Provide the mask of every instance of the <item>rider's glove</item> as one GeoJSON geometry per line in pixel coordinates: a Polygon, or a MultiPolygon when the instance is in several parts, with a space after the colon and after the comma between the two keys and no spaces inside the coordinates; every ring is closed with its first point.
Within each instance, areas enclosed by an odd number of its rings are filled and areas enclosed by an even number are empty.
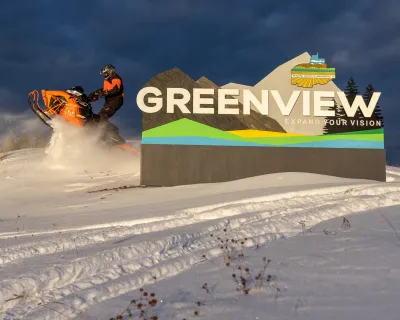
{"type": "Polygon", "coordinates": [[[94,101],[98,100],[98,96],[96,92],[93,92],[89,94],[88,97],[89,101],[93,102],[94,101]]]}

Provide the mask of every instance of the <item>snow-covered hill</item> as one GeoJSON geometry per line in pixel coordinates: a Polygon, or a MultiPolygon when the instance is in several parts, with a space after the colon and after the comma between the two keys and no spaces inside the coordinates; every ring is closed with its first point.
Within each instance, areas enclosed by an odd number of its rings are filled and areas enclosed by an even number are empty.
{"type": "Polygon", "coordinates": [[[223,183],[165,188],[111,188],[139,185],[139,158],[122,152],[108,152],[81,146],[80,152],[58,154],[56,142],[47,154],[42,149],[24,150],[0,156],[0,305],[3,319],[109,319],[125,309],[131,300],[137,298],[141,287],[155,292],[158,302],[154,309],[158,319],[329,319],[398,319],[400,242],[394,230],[400,227],[400,169],[392,167],[387,168],[388,183],[348,179],[301,173],[282,173],[223,183]],[[271,260],[264,274],[271,274],[271,280],[243,295],[237,288],[231,273],[241,274],[231,266],[241,262],[234,260],[228,268],[225,264],[218,237],[225,238],[245,239],[243,269],[248,266],[253,277],[263,266],[262,256],[271,260]],[[343,215],[350,221],[351,229],[341,228],[343,215]],[[211,290],[209,294],[202,287],[205,282],[211,290]]]}

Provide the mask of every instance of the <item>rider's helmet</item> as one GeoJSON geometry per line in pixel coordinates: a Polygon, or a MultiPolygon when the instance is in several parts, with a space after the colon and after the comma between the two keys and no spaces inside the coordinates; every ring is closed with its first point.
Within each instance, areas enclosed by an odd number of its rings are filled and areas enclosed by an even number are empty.
{"type": "Polygon", "coordinates": [[[109,64],[107,64],[101,69],[100,74],[103,75],[106,80],[110,79],[110,78],[115,72],[115,67],[113,65],[109,64]]]}
{"type": "Polygon", "coordinates": [[[66,92],[74,96],[82,96],[84,93],[84,89],[80,86],[74,86],[66,90],[66,92]]]}

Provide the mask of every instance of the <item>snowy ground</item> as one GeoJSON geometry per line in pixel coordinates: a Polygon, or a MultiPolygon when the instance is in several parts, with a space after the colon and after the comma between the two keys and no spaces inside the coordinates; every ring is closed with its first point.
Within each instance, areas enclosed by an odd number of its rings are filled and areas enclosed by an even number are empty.
{"type": "MultiPolygon", "coordinates": [[[[394,230],[400,229],[400,168],[387,168],[388,183],[347,179],[300,173],[275,174],[225,183],[167,188],[107,190],[117,186],[139,185],[139,159],[122,151],[111,152],[93,148],[81,139],[75,139],[74,146],[68,149],[58,139],[46,153],[42,149],[17,151],[7,155],[0,155],[0,309],[3,319],[109,319],[124,310],[132,299],[137,299],[141,287],[155,293],[158,300],[153,312],[160,319],[345,319],[399,319],[400,241],[394,230]],[[263,268],[263,256],[270,260],[264,276],[271,274],[271,282],[263,281],[261,288],[252,288],[247,296],[238,291],[232,273],[241,274],[234,266],[248,267],[252,277],[263,268]],[[244,261],[234,259],[229,267],[225,265],[218,237],[224,238],[225,228],[229,239],[244,239],[244,261]],[[343,215],[350,221],[351,229],[341,228],[343,215]],[[205,282],[210,289],[210,295],[202,287],[205,282]]],[[[255,285],[245,273],[250,286],[255,285]]]]}

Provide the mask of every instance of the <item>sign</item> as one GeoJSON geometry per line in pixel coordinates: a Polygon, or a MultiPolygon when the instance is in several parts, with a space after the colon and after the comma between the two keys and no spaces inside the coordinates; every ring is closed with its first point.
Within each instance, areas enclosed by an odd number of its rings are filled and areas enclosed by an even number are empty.
{"type": "Polygon", "coordinates": [[[142,144],[241,146],[276,147],[339,148],[384,149],[384,138],[383,119],[379,104],[380,92],[376,92],[370,84],[363,93],[359,93],[354,79],[350,78],[345,89],[341,91],[333,82],[336,76],[336,68],[328,68],[324,58],[320,58],[318,54],[314,55],[303,54],[279,67],[253,87],[230,83],[221,87],[204,77],[196,81],[177,68],[160,73],[146,84],[137,94],[137,104],[142,112],[142,144]]]}
{"type": "Polygon", "coordinates": [[[297,86],[306,88],[310,88],[317,84],[323,85],[326,84],[335,78],[335,68],[328,68],[324,58],[320,58],[318,52],[316,55],[312,55],[309,62],[297,65],[291,70],[292,84],[297,86]]]}

